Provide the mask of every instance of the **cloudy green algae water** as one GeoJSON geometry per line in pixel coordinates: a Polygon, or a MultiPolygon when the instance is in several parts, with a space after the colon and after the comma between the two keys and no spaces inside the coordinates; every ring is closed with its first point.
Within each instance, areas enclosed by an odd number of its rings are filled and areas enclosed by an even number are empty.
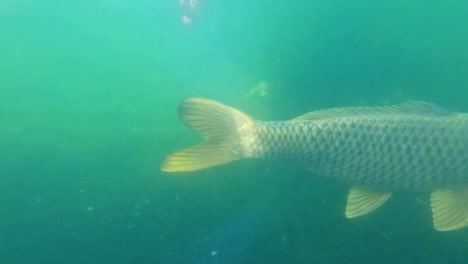
{"type": "Polygon", "coordinates": [[[259,119],[272,120],[289,119],[309,111],[328,107],[391,104],[410,99],[435,102],[453,111],[468,112],[468,5],[462,1],[295,1],[252,1],[198,0],[193,9],[187,7],[188,2],[174,0],[132,1],[51,1],[4,0],[0,4],[0,171],[1,263],[342,263],[343,259],[353,263],[466,263],[468,229],[451,232],[436,232],[432,227],[428,193],[396,195],[379,210],[362,218],[350,220],[343,217],[348,186],[311,174],[297,165],[277,161],[247,160],[198,172],[174,175],[160,172],[159,165],[166,154],[197,142],[197,136],[177,122],[176,105],[186,97],[208,97],[236,107],[259,119]],[[183,16],[192,19],[184,24],[183,16]]]}

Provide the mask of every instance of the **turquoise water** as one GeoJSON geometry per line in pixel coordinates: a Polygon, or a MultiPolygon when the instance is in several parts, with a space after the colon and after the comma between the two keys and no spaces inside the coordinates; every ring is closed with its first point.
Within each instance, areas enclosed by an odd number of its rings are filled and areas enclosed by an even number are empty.
{"type": "Polygon", "coordinates": [[[197,172],[181,174],[162,173],[158,167],[166,154],[197,142],[197,136],[179,123],[176,112],[177,103],[188,96],[207,97],[236,107],[259,119],[272,120],[289,119],[312,110],[331,107],[398,103],[409,99],[435,102],[451,110],[468,112],[468,4],[463,1],[266,1],[198,0],[192,9],[188,1],[170,0],[106,0],[54,1],[2,0],[0,4],[0,183],[0,263],[344,263],[465,263],[468,258],[468,228],[452,232],[436,232],[432,227],[428,194],[398,194],[376,212],[351,221],[343,216],[348,186],[311,174],[296,164],[263,160],[246,160],[197,172]]]}

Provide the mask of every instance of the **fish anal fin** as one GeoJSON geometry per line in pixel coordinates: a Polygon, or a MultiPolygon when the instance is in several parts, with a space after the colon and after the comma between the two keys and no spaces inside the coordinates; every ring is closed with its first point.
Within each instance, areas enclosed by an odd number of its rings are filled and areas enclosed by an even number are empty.
{"type": "Polygon", "coordinates": [[[352,187],[349,192],[348,197],[346,209],[345,213],[347,218],[352,218],[364,215],[369,213],[373,211],[379,207],[384,203],[391,197],[392,193],[390,192],[381,192],[371,191],[364,189],[356,187],[352,187]]]}
{"type": "Polygon", "coordinates": [[[434,229],[441,231],[447,231],[459,229],[463,227],[468,226],[468,188],[465,187],[464,189],[442,189],[434,191],[431,195],[431,204],[433,215],[433,219],[434,229]]]}

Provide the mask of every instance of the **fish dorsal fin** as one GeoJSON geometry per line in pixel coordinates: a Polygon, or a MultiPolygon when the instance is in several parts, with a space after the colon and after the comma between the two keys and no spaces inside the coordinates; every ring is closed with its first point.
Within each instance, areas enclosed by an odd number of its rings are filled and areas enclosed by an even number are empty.
{"type": "Polygon", "coordinates": [[[349,192],[348,197],[346,209],[345,213],[347,218],[352,218],[364,215],[369,213],[378,208],[390,198],[392,194],[391,192],[378,192],[365,190],[360,188],[352,187],[349,192]]]}
{"type": "Polygon", "coordinates": [[[399,105],[371,107],[346,107],[321,110],[310,112],[291,120],[291,122],[298,123],[309,122],[318,120],[348,117],[353,116],[396,115],[413,115],[436,116],[444,116],[452,114],[442,107],[432,103],[419,101],[407,101],[399,105]]]}
{"type": "Polygon", "coordinates": [[[431,196],[431,204],[433,215],[433,222],[435,230],[444,231],[455,230],[463,227],[468,226],[468,188],[463,189],[456,189],[458,190],[445,189],[434,191],[431,196]]]}

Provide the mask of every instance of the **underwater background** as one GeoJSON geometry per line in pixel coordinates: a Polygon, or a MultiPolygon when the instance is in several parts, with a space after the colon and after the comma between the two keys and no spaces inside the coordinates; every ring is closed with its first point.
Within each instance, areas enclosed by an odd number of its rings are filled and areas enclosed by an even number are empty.
{"type": "Polygon", "coordinates": [[[296,164],[266,160],[245,160],[197,172],[172,174],[161,172],[159,166],[165,155],[196,143],[199,137],[179,122],[176,111],[178,102],[187,97],[206,97],[228,104],[262,120],[288,120],[312,110],[334,107],[396,104],[406,100],[422,100],[436,103],[454,111],[468,113],[468,2],[455,0],[383,1],[175,0],[95,0],[63,1],[1,0],[0,8],[0,263],[428,263],[468,263],[468,228],[447,233],[433,230],[428,193],[404,193],[393,196],[389,202],[373,213],[356,219],[345,219],[344,210],[348,186],[313,174],[296,164]]]}

